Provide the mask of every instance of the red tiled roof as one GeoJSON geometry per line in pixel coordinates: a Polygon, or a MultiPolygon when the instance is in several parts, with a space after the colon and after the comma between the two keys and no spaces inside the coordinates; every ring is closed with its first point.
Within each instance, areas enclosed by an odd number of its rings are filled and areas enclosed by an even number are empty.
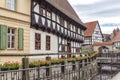
{"type": "Polygon", "coordinates": [[[69,3],[68,0],[46,0],[46,1],[55,7],[69,17],[79,23],[83,26],[86,27],[85,25],[80,19],[72,7],[69,3]]]}
{"type": "Polygon", "coordinates": [[[94,22],[89,22],[85,23],[85,24],[87,28],[85,32],[84,33],[85,36],[92,36],[93,33],[96,26],[98,22],[99,21],[92,21],[94,22]]]}
{"type": "Polygon", "coordinates": [[[112,45],[114,43],[110,42],[97,42],[92,45],[94,46],[105,46],[112,45]]]}
{"type": "Polygon", "coordinates": [[[114,38],[113,36],[112,42],[115,42],[120,41],[120,32],[117,32],[115,36],[114,38]]]}

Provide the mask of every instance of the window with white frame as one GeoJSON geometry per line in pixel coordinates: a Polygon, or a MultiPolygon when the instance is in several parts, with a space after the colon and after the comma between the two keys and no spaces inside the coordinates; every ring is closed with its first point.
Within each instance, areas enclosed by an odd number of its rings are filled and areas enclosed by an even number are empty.
{"type": "Polygon", "coordinates": [[[6,0],[6,7],[11,10],[16,10],[16,0],[6,0]]]}
{"type": "Polygon", "coordinates": [[[13,28],[8,28],[8,49],[15,49],[15,29],[13,28]]]}

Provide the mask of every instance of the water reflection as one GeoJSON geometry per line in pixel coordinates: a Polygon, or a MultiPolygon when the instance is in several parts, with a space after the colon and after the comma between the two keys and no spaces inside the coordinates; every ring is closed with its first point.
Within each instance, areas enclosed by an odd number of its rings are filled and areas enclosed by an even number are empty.
{"type": "Polygon", "coordinates": [[[112,66],[108,66],[102,65],[99,71],[99,74],[95,76],[92,80],[111,80],[113,76],[117,74],[118,73],[118,69],[115,65],[114,67],[112,66]]]}

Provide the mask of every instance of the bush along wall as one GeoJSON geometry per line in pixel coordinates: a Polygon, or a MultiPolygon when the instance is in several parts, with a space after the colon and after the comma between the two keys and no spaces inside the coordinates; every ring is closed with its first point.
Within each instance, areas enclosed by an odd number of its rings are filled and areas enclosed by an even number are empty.
{"type": "Polygon", "coordinates": [[[30,69],[31,68],[35,67],[44,66],[50,65],[59,64],[67,62],[69,63],[70,62],[81,61],[82,60],[91,59],[97,56],[97,53],[92,53],[92,54],[84,56],[74,57],[73,57],[66,59],[61,58],[57,59],[52,59],[48,61],[49,60],[43,60],[31,61],[29,64],[30,69]]]}
{"type": "Polygon", "coordinates": [[[11,61],[13,62],[8,61],[8,62],[3,63],[5,64],[0,64],[0,70],[2,71],[11,70],[15,70],[20,68],[20,64],[17,60],[16,62],[11,61]]]}
{"type": "MultiPolygon", "coordinates": [[[[70,63],[68,62],[72,62],[72,63],[76,61],[80,61],[88,59],[95,59],[97,55],[97,53],[93,53],[85,56],[73,57],[66,59],[61,58],[57,59],[45,60],[41,60],[33,61],[29,62],[29,68],[39,67],[40,65],[40,67],[45,66],[52,65],[61,64],[65,64],[66,62],[70,63]]],[[[0,64],[0,70],[3,71],[10,70],[14,70],[19,69],[21,65],[20,64],[18,61],[13,62],[15,61],[9,61],[7,62],[3,63],[5,64],[0,64]]]]}

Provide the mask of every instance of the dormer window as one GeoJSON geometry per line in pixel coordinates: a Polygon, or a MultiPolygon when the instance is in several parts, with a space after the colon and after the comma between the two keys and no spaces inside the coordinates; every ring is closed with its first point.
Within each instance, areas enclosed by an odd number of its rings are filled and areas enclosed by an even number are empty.
{"type": "Polygon", "coordinates": [[[16,0],[7,0],[6,3],[6,7],[11,10],[16,10],[16,0]]]}

